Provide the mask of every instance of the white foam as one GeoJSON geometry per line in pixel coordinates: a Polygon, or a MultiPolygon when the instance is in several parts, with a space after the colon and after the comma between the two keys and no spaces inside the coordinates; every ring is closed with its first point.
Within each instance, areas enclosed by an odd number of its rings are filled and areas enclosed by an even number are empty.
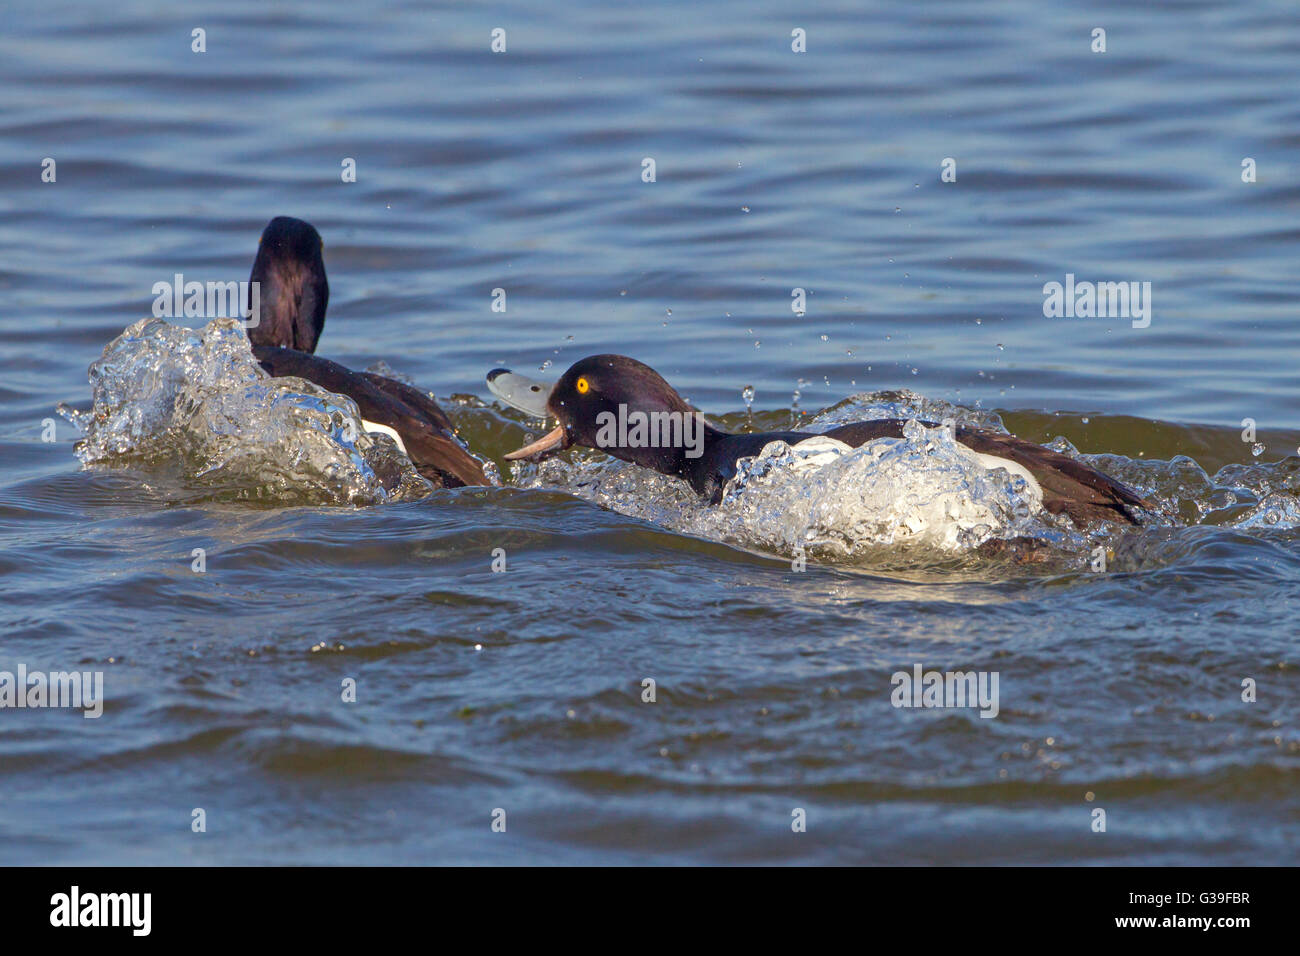
{"type": "Polygon", "coordinates": [[[371,503],[428,492],[429,486],[402,453],[366,432],[387,429],[362,420],[352,400],[293,377],[271,378],[254,358],[244,328],[234,319],[215,319],[200,331],[150,318],[133,324],[105,348],[102,356],[89,368],[95,406],[89,413],[64,412],[86,433],[76,452],[84,464],[169,464],[187,486],[208,489],[216,496],[290,502],[371,503]],[[389,477],[389,487],[380,480],[379,472],[389,477]]]}
{"type": "Polygon", "coordinates": [[[1041,487],[1030,471],[1025,467],[1014,461],[996,456],[981,453],[971,450],[972,455],[985,469],[1002,469],[1014,476],[1020,477],[1026,484],[1041,506],[1043,494],[1041,487]]]}
{"type": "Polygon", "coordinates": [[[558,487],[606,506],[677,530],[756,549],[794,555],[801,551],[839,559],[877,549],[911,546],[950,553],[967,551],[994,537],[1059,535],[1058,528],[1041,514],[1041,490],[1011,463],[995,457],[988,468],[978,455],[955,440],[951,426],[930,428],[910,420],[901,438],[881,438],[856,449],[825,435],[790,444],[770,442],[756,457],[741,459],[718,507],[707,506],[683,481],[590,454],[568,464],[558,459],[516,470],[522,484],[537,487],[558,487]]]}

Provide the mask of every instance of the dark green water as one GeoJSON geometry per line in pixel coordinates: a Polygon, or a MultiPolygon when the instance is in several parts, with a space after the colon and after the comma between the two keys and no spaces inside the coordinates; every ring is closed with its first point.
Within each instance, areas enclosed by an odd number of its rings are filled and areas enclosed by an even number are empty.
{"type": "Polygon", "coordinates": [[[4,16],[0,66],[0,669],[102,671],[104,713],[0,708],[0,863],[1294,863],[1300,860],[1300,660],[1300,478],[1295,264],[1300,253],[1300,30],[1293,4],[1075,5],[1027,3],[823,4],[813,16],[762,3],[454,7],[242,4],[196,14],[156,3],[56,4],[4,16]],[[999,418],[1023,438],[1061,439],[1161,505],[1148,528],[1054,541],[1050,560],[1028,568],[952,551],[864,546],[795,571],[771,528],[804,527],[788,511],[707,513],[667,482],[606,465],[596,454],[512,473],[500,459],[536,426],[491,402],[481,376],[497,364],[552,377],[579,357],[613,350],[650,362],[707,414],[736,428],[788,426],[863,393],[866,408],[895,388],[999,418]],[[505,484],[360,506],[322,486],[283,482],[260,494],[273,455],[219,470],[179,432],[149,434],[146,451],[83,467],[57,403],[89,407],[86,368],[123,329],[150,313],[156,281],[245,279],[261,226],[276,213],[309,218],[323,233],[333,296],[320,353],[358,369],[382,360],[441,398],[471,446],[501,463],[505,484]],[[893,707],[891,674],[923,668],[999,673],[1000,712],[893,707]],[[1152,320],[1044,317],[1044,284],[1066,278],[1152,283],[1152,320]],[[1095,546],[1109,550],[1107,572],[1089,570],[1095,546]],[[193,28],[207,29],[207,53],[190,52],[193,28]],[[807,30],[807,53],[790,52],[792,29],[807,30]],[[939,181],[944,157],[957,159],[957,182],[939,181]],[[507,30],[507,53],[488,50],[495,27],[507,30]],[[1096,26],[1107,29],[1107,53],[1089,49],[1096,26]],[[342,159],[356,159],[357,182],[340,181],[342,159]],[[508,311],[492,312],[492,289],[507,289],[508,311]],[[43,158],[57,160],[57,182],[41,182],[43,158]]]}

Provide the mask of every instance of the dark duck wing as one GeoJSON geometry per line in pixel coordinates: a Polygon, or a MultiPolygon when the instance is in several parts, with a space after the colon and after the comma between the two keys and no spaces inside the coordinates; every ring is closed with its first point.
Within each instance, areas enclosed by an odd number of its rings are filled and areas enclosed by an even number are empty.
{"type": "MultiPolygon", "coordinates": [[[[1140,523],[1132,508],[1152,509],[1153,505],[1116,480],[1070,457],[1014,436],[988,432],[963,426],[957,429],[956,440],[979,453],[1009,460],[1023,466],[1038,482],[1043,494],[1043,506],[1049,513],[1066,515],[1078,526],[1085,527],[1097,522],[1121,522],[1136,525],[1140,523]]],[[[855,448],[880,437],[902,437],[904,421],[895,418],[844,425],[824,433],[855,448]]]]}
{"type": "Polygon", "coordinates": [[[1037,480],[1043,492],[1043,507],[1052,514],[1064,514],[1081,527],[1100,521],[1141,524],[1132,509],[1155,509],[1152,504],[1115,479],[1077,460],[1020,438],[959,427],[956,437],[959,441],[980,453],[1009,459],[1025,467],[1037,480]]]}
{"type": "Polygon", "coordinates": [[[409,458],[423,476],[439,488],[489,484],[482,463],[457,442],[451,421],[431,398],[409,385],[372,373],[357,372],[313,354],[323,327],[329,294],[319,233],[309,223],[289,217],[277,217],[267,224],[250,277],[259,290],[259,322],[248,330],[254,355],[272,377],[295,376],[352,399],[365,420],[392,428],[401,438],[409,458]]]}

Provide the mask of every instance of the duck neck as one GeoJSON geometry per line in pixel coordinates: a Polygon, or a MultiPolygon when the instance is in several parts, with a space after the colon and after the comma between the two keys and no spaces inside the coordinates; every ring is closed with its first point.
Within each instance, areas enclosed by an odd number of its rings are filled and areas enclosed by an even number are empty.
{"type": "Polygon", "coordinates": [[[712,504],[717,504],[721,501],[724,488],[736,473],[736,466],[739,459],[758,455],[766,445],[774,441],[785,441],[792,445],[808,437],[807,433],[789,431],[746,434],[733,434],[706,426],[703,444],[703,454],[693,459],[682,457],[682,469],[678,474],[690,483],[693,489],[712,504]]]}
{"type": "Polygon", "coordinates": [[[696,493],[714,503],[720,500],[722,489],[734,471],[734,457],[728,457],[727,447],[736,436],[709,425],[701,418],[702,430],[699,444],[689,448],[678,448],[670,470],[665,471],[686,480],[696,493]]]}
{"type": "Polygon", "coordinates": [[[638,425],[650,420],[649,427],[636,428],[630,423],[626,432],[617,431],[613,414],[592,434],[581,436],[578,443],[601,450],[617,458],[666,475],[684,479],[700,494],[706,494],[713,484],[712,469],[718,443],[729,436],[709,425],[699,413],[690,410],[674,420],[667,417],[676,413],[646,413],[638,425]],[[658,414],[664,414],[671,425],[662,425],[657,419],[658,414]]]}

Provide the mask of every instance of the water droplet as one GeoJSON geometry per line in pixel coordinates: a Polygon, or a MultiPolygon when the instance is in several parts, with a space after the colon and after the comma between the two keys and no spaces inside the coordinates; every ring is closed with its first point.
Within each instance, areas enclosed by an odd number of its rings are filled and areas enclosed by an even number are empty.
{"type": "Polygon", "coordinates": [[[746,205],[741,207],[741,211],[744,213],[749,213],[750,211],[750,207],[746,205]]]}
{"type": "Polygon", "coordinates": [[[1266,447],[1261,443],[1257,442],[1253,444],[1251,451],[1253,456],[1258,457],[1264,453],[1266,447]]]}
{"type": "Polygon", "coordinates": [[[825,342],[828,341],[828,335],[824,334],[823,333],[820,337],[821,341],[825,342]]]}
{"type": "Polygon", "coordinates": [[[539,370],[544,371],[550,368],[553,363],[551,359],[547,359],[539,366],[539,370]]]}

